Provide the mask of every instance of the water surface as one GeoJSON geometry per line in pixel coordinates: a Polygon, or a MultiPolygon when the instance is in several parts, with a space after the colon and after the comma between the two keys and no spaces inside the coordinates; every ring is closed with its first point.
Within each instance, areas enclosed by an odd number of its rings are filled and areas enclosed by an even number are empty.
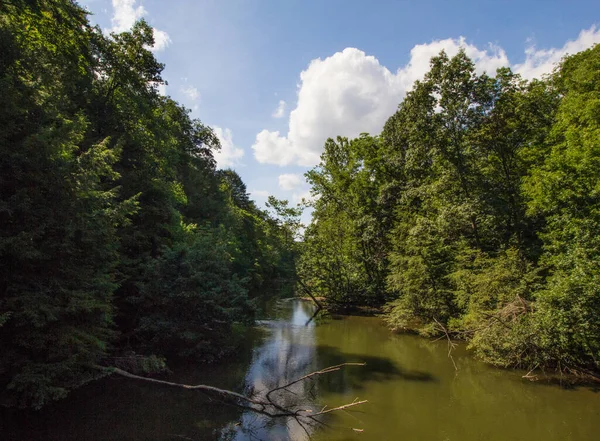
{"type": "Polygon", "coordinates": [[[318,411],[325,405],[334,406],[360,398],[370,401],[351,412],[341,412],[326,420],[328,427],[300,427],[294,421],[274,420],[212,402],[196,392],[163,387],[122,379],[107,379],[77,391],[68,399],[39,412],[12,412],[0,414],[4,420],[0,440],[88,440],[92,441],[109,440],[304,440],[308,431],[314,440],[508,441],[512,440],[579,441],[600,439],[600,394],[589,388],[569,388],[526,381],[519,372],[496,369],[474,360],[461,346],[453,352],[454,364],[447,354],[447,344],[408,335],[394,335],[375,317],[334,317],[318,323],[309,320],[313,311],[311,304],[299,301],[285,301],[277,303],[268,320],[259,322],[263,332],[251,341],[235,362],[210,367],[190,365],[176,370],[171,380],[193,384],[203,383],[250,393],[269,389],[321,368],[345,362],[367,362],[366,366],[347,368],[314,381],[299,384],[289,393],[281,393],[278,398],[287,405],[302,402],[304,407],[318,411]]]}

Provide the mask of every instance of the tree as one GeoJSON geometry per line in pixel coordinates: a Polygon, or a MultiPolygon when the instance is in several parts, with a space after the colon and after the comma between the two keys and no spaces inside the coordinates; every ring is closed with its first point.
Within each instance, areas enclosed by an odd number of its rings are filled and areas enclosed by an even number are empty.
{"type": "Polygon", "coordinates": [[[112,273],[117,254],[116,225],[125,223],[128,215],[136,209],[134,200],[120,198],[114,168],[119,151],[109,148],[110,139],[94,140],[88,137],[90,122],[80,107],[86,88],[90,88],[93,81],[90,47],[90,31],[83,11],[72,2],[39,2],[35,6],[19,2],[2,6],[0,20],[2,31],[2,65],[0,69],[0,83],[6,99],[1,107],[0,148],[0,213],[2,227],[0,238],[0,314],[4,319],[0,346],[3,356],[0,362],[0,382],[11,392],[3,394],[7,403],[39,407],[49,400],[63,397],[69,389],[90,380],[95,374],[91,366],[106,354],[108,342],[113,333],[111,297],[115,284],[112,273]]]}
{"type": "Polygon", "coordinates": [[[544,247],[542,262],[550,271],[546,287],[536,294],[537,306],[535,319],[539,334],[538,345],[540,364],[552,364],[573,369],[599,369],[598,358],[600,354],[600,293],[598,289],[600,262],[598,233],[600,226],[600,186],[600,121],[598,117],[600,98],[600,45],[566,58],[553,76],[552,83],[561,97],[555,120],[547,144],[541,147],[546,152],[542,162],[534,166],[524,184],[525,193],[528,198],[528,211],[533,214],[546,216],[546,225],[540,234],[544,247]]]}
{"type": "Polygon", "coordinates": [[[172,248],[164,251],[160,257],[151,261],[148,266],[137,304],[141,317],[136,333],[142,341],[147,351],[169,356],[190,357],[211,362],[231,352],[235,347],[236,322],[241,325],[252,323],[253,309],[241,280],[232,272],[231,257],[227,251],[227,234],[223,232],[202,229],[189,232],[188,242],[179,243],[172,248]]]}
{"type": "Polygon", "coordinates": [[[326,142],[320,165],[306,173],[308,182],[312,185],[312,193],[319,197],[314,203],[313,224],[307,228],[305,236],[305,249],[303,255],[303,273],[306,280],[318,294],[326,296],[333,302],[351,304],[381,304],[385,298],[386,252],[387,239],[386,231],[390,224],[388,206],[380,202],[380,184],[384,172],[380,154],[380,144],[378,139],[364,134],[359,138],[351,141],[345,138],[330,139],[326,142]]]}
{"type": "Polygon", "coordinates": [[[253,319],[254,310],[248,296],[282,275],[294,274],[294,259],[283,263],[285,253],[282,228],[248,199],[243,182],[233,173],[218,173],[212,152],[220,146],[212,129],[190,118],[189,111],[157,92],[163,67],[149,51],[154,42],[153,29],[142,19],[130,31],[105,36],[99,28],[90,27],[84,10],[70,0],[16,0],[0,4],[0,84],[4,98],[0,106],[0,349],[3,353],[0,368],[3,403],[38,407],[99,375],[98,364],[132,355],[132,360],[162,360],[165,355],[189,356],[211,361],[226,353],[235,342],[235,335],[253,319]]]}

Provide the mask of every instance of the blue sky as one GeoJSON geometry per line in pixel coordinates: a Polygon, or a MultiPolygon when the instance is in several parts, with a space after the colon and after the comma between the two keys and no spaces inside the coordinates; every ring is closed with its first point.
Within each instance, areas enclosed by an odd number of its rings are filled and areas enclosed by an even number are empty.
{"type": "Polygon", "coordinates": [[[107,31],[125,31],[137,18],[144,17],[155,29],[157,40],[155,54],[166,66],[164,77],[168,82],[165,93],[192,110],[193,115],[214,128],[223,143],[223,150],[217,157],[220,166],[234,168],[242,176],[253,198],[262,206],[268,193],[296,202],[303,196],[308,196],[302,173],[317,163],[321,147],[328,136],[355,136],[363,132],[378,133],[414,81],[425,73],[429,57],[444,49],[451,55],[462,46],[475,61],[479,71],[493,72],[499,66],[509,65],[528,79],[544,75],[564,54],[580,51],[600,41],[600,15],[597,1],[483,1],[249,0],[80,0],[94,14],[90,19],[107,31]]]}

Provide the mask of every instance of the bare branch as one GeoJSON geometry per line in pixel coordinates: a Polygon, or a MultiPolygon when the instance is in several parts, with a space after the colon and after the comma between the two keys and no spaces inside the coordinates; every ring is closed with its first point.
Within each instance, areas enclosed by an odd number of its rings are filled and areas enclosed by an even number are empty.
{"type": "Polygon", "coordinates": [[[296,280],[298,283],[304,291],[313,301],[317,307],[317,312],[318,312],[323,309],[323,306],[313,294],[312,292],[307,286],[301,279],[296,280]]]}
{"type": "Polygon", "coordinates": [[[306,380],[313,377],[337,371],[346,366],[364,366],[367,364],[363,362],[364,363],[344,363],[328,367],[321,370],[310,373],[288,383],[284,385],[275,388],[268,391],[266,395],[267,400],[271,403],[270,395],[275,392],[280,390],[284,390],[295,384],[306,380]]]}
{"type": "Polygon", "coordinates": [[[361,400],[355,399],[353,402],[336,407],[325,410],[317,413],[312,416],[314,417],[326,414],[331,412],[348,409],[348,408],[363,404],[369,402],[366,400],[361,400]]]}
{"type": "Polygon", "coordinates": [[[448,356],[451,360],[455,369],[455,371],[458,371],[458,368],[452,355],[452,351],[456,348],[457,344],[453,342],[446,327],[442,324],[434,317],[433,318],[433,319],[439,327],[444,334],[448,342],[448,356]]]}
{"type": "Polygon", "coordinates": [[[367,363],[350,362],[328,367],[305,375],[288,383],[265,392],[264,398],[254,398],[232,391],[202,384],[194,385],[183,384],[136,375],[116,367],[101,368],[110,373],[133,379],[167,386],[199,391],[212,398],[216,398],[224,404],[231,405],[272,418],[293,418],[308,435],[309,433],[306,424],[311,422],[325,424],[316,417],[339,411],[344,411],[350,408],[367,403],[367,400],[355,399],[350,403],[331,408],[324,406],[318,413],[310,409],[296,409],[282,405],[273,398],[272,394],[279,391],[296,394],[288,389],[296,384],[319,376],[338,371],[347,366],[363,366],[367,363]]]}
{"type": "Polygon", "coordinates": [[[231,391],[217,388],[212,386],[204,385],[189,385],[180,383],[176,383],[152,378],[139,376],[115,367],[106,369],[112,373],[129,378],[159,384],[186,389],[197,390],[201,390],[214,393],[218,395],[230,397],[254,404],[260,405],[264,403],[254,400],[241,394],[231,391]]]}

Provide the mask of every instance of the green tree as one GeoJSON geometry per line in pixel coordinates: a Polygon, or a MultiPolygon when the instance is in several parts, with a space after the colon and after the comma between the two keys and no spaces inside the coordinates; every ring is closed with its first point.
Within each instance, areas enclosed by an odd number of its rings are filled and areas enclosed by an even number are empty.
{"type": "Polygon", "coordinates": [[[112,331],[112,315],[111,296],[115,286],[112,270],[117,257],[116,225],[124,223],[128,214],[134,211],[134,200],[120,198],[113,167],[118,159],[118,151],[109,148],[109,139],[94,141],[88,137],[91,124],[81,106],[93,81],[90,47],[91,33],[83,10],[71,2],[43,2],[3,4],[0,19],[1,49],[0,84],[4,98],[0,113],[0,223],[0,314],[3,318],[1,341],[0,381],[7,389],[3,395],[6,403],[39,407],[50,400],[63,397],[68,390],[94,377],[93,365],[105,354],[112,331]]]}
{"type": "Polygon", "coordinates": [[[538,292],[535,318],[539,333],[538,349],[541,353],[537,362],[575,369],[579,367],[597,369],[600,352],[600,293],[599,289],[600,259],[599,249],[600,211],[600,45],[570,57],[564,60],[552,79],[554,86],[561,97],[555,122],[546,145],[541,147],[545,154],[542,163],[533,167],[524,185],[529,211],[534,215],[541,214],[546,217],[546,226],[540,234],[544,245],[542,261],[550,270],[546,288],[538,292]]]}
{"type": "Polygon", "coordinates": [[[189,111],[157,93],[163,67],[149,49],[154,43],[152,27],[140,20],[130,31],[106,36],[88,24],[86,12],[71,0],[16,0],[0,4],[0,86],[4,94],[0,109],[0,346],[0,381],[4,403],[39,407],[97,376],[99,363],[132,351],[153,361],[165,355],[192,356],[205,360],[217,359],[233,345],[237,328],[251,322],[255,310],[248,298],[248,289],[260,290],[281,275],[293,274],[294,260],[282,264],[286,245],[282,226],[248,199],[240,177],[217,172],[212,152],[220,146],[212,129],[189,117],[189,111]]]}
{"type": "Polygon", "coordinates": [[[360,138],[352,140],[344,138],[330,139],[326,142],[320,165],[306,174],[312,193],[319,198],[314,202],[313,223],[306,231],[302,267],[305,281],[319,294],[327,297],[333,302],[351,304],[381,304],[385,298],[386,252],[386,230],[389,226],[389,210],[386,204],[380,202],[380,181],[385,171],[380,155],[380,141],[364,133],[360,138]]]}
{"type": "Polygon", "coordinates": [[[227,251],[227,240],[225,232],[205,230],[189,231],[189,241],[176,244],[173,248],[164,251],[160,257],[149,263],[139,299],[142,315],[137,331],[148,351],[167,355],[183,357],[194,357],[203,361],[215,361],[235,348],[235,323],[249,324],[253,317],[253,309],[247,298],[247,292],[239,278],[232,272],[231,257],[227,251]]]}

